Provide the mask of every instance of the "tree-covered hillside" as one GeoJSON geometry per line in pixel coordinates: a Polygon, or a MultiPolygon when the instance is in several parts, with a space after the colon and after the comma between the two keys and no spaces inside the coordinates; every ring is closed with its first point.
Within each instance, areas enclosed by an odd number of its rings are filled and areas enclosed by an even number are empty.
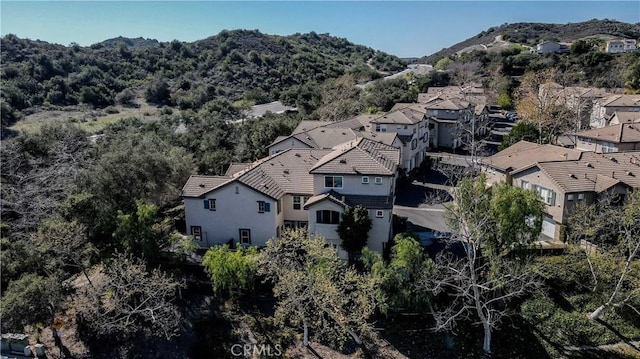
{"type": "Polygon", "coordinates": [[[153,40],[116,38],[87,47],[76,45],[65,46],[19,38],[10,34],[1,39],[2,120],[3,128],[15,122],[38,106],[52,107],[85,104],[95,108],[104,108],[117,103],[126,105],[140,92],[144,92],[147,102],[196,110],[218,96],[233,101],[243,99],[259,103],[282,98],[294,105],[299,105],[295,96],[284,96],[283,92],[302,85],[319,84],[328,79],[336,78],[356,69],[358,80],[369,80],[379,75],[367,65],[367,61],[383,71],[394,71],[404,68],[405,63],[396,57],[326,34],[296,34],[289,36],[266,35],[258,31],[236,30],[222,32],[206,39],[190,43],[176,41],[155,44],[153,40]]]}
{"type": "Polygon", "coordinates": [[[492,27],[470,38],[422,58],[417,62],[434,64],[441,58],[452,55],[459,51],[471,46],[492,43],[496,36],[501,35],[503,40],[525,45],[533,46],[541,42],[550,40],[570,42],[594,36],[605,38],[619,37],[635,39],[640,38],[640,23],[630,24],[607,19],[601,20],[594,19],[589,21],[577,23],[559,24],[531,23],[521,23],[505,24],[492,27]]]}

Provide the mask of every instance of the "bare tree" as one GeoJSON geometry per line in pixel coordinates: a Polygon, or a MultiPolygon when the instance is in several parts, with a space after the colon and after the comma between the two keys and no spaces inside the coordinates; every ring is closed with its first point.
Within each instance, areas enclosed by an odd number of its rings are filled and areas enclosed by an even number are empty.
{"type": "Polygon", "coordinates": [[[179,312],[173,303],[178,289],[183,286],[180,282],[158,269],[148,271],[145,265],[140,260],[124,254],[116,254],[111,260],[95,270],[91,275],[93,286],[89,287],[85,286],[78,289],[78,295],[75,301],[75,308],[80,318],[98,335],[107,335],[128,336],[140,331],[145,331],[154,336],[162,336],[168,339],[176,335],[179,322],[179,312]]]}
{"type": "MultiPolygon", "coordinates": [[[[516,214],[512,213],[500,213],[500,205],[492,204],[491,192],[485,188],[484,177],[474,180],[464,179],[454,191],[454,204],[447,209],[447,222],[452,230],[453,236],[450,242],[451,248],[459,248],[460,255],[445,250],[436,257],[436,269],[433,277],[425,276],[420,285],[435,296],[440,296],[443,301],[434,301],[432,310],[437,330],[452,330],[458,322],[466,320],[476,320],[482,325],[484,336],[483,349],[486,354],[491,354],[491,338],[492,332],[504,318],[512,313],[510,302],[539,287],[541,282],[517,260],[510,259],[506,254],[514,244],[497,237],[506,227],[499,218],[510,216],[512,222],[522,222],[519,228],[526,228],[525,220],[530,216],[541,218],[541,213],[535,213],[541,208],[534,204],[529,208],[524,208],[516,214]]],[[[535,234],[535,228],[527,234],[516,238],[525,242],[532,240],[535,234]]],[[[533,194],[515,187],[515,196],[528,196],[533,194]]]]}
{"type": "Polygon", "coordinates": [[[603,288],[607,300],[587,316],[591,320],[598,320],[604,312],[612,308],[627,307],[640,315],[640,264],[638,260],[640,255],[640,191],[634,191],[626,196],[624,205],[617,204],[617,196],[606,196],[598,203],[589,205],[579,204],[574,210],[571,216],[571,233],[570,237],[574,242],[584,240],[590,243],[595,242],[597,250],[587,250],[591,247],[584,247],[594,283],[592,291],[603,288]]]}

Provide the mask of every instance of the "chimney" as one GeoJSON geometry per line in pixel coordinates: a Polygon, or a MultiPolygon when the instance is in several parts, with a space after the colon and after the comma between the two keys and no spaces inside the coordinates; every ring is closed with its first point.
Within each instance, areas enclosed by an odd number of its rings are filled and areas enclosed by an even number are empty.
{"type": "Polygon", "coordinates": [[[612,178],[616,179],[615,178],[615,171],[612,171],[612,178]]]}

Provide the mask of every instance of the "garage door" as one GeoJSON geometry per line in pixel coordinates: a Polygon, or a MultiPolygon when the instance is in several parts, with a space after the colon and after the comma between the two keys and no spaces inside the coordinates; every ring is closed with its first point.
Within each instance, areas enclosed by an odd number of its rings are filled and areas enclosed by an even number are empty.
{"type": "Polygon", "coordinates": [[[552,217],[545,216],[543,219],[542,226],[542,234],[553,239],[555,238],[555,230],[556,224],[552,217]]]}

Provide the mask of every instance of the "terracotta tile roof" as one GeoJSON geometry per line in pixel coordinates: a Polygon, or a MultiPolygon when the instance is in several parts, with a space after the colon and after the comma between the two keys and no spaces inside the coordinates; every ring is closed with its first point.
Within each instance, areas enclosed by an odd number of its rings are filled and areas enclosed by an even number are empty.
{"type": "Polygon", "coordinates": [[[252,168],[236,174],[235,179],[240,182],[256,190],[274,198],[279,198],[286,193],[313,193],[313,176],[309,176],[309,171],[318,160],[331,152],[331,150],[321,149],[290,149],[270,156],[256,163],[252,168]]]}
{"type": "Polygon", "coordinates": [[[231,163],[226,171],[224,176],[228,177],[232,177],[235,174],[247,169],[248,168],[253,164],[251,163],[231,163]]]}
{"type": "Polygon", "coordinates": [[[525,141],[520,141],[510,147],[482,160],[482,163],[491,167],[505,171],[519,170],[537,162],[576,160],[580,158],[581,151],[573,149],[569,149],[557,146],[549,145],[541,145],[525,141]]]}
{"type": "Polygon", "coordinates": [[[361,121],[361,118],[365,118],[372,115],[363,115],[367,117],[364,117],[361,114],[360,116],[345,120],[341,121],[333,122],[324,127],[331,128],[349,128],[354,130],[358,130],[364,127],[368,124],[368,121],[361,121]]]}
{"type": "Polygon", "coordinates": [[[381,175],[394,175],[399,161],[399,150],[391,146],[367,139],[363,138],[357,139],[335,147],[333,151],[322,158],[311,169],[310,173],[339,174],[358,174],[381,175]]]}
{"type": "MultiPolygon", "coordinates": [[[[640,188],[640,151],[626,152],[599,154],[591,152],[584,152],[579,160],[574,160],[550,162],[539,162],[530,167],[536,166],[550,178],[562,189],[567,193],[576,192],[594,191],[599,193],[617,184],[622,183],[633,188],[640,188]]],[[[516,174],[525,168],[512,172],[516,174]]]]}
{"type": "Polygon", "coordinates": [[[576,136],[614,143],[631,143],[640,142],[640,124],[624,123],[623,124],[619,124],[585,131],[577,133],[576,136]]]}
{"type": "Polygon", "coordinates": [[[219,187],[233,180],[233,177],[223,176],[214,176],[192,175],[183,187],[181,193],[181,197],[199,197],[209,192],[214,189],[219,187]]]}
{"type": "Polygon", "coordinates": [[[612,121],[614,117],[618,119],[618,123],[633,123],[640,122],[640,112],[620,111],[616,111],[612,116],[612,121]]]}
{"type": "Polygon", "coordinates": [[[391,124],[414,124],[418,123],[423,120],[424,116],[424,112],[420,112],[408,107],[399,110],[391,111],[381,116],[374,118],[370,123],[391,124]]]}
{"type": "Polygon", "coordinates": [[[393,209],[393,196],[380,196],[358,195],[343,195],[332,189],[331,191],[311,197],[304,205],[304,209],[307,209],[315,204],[328,200],[342,207],[350,206],[352,207],[360,205],[368,209],[393,209]]]}
{"type": "Polygon", "coordinates": [[[302,120],[298,125],[292,132],[292,134],[294,134],[304,132],[321,126],[325,126],[330,124],[333,122],[329,121],[322,121],[302,120]]]}
{"type": "Polygon", "coordinates": [[[386,145],[392,146],[396,138],[401,137],[395,132],[368,132],[364,131],[362,132],[358,132],[357,135],[365,138],[370,140],[382,143],[386,145]]]}
{"type": "Polygon", "coordinates": [[[601,105],[605,107],[640,107],[640,94],[628,95],[623,95],[617,94],[619,95],[614,95],[610,96],[603,100],[601,105]]]}

